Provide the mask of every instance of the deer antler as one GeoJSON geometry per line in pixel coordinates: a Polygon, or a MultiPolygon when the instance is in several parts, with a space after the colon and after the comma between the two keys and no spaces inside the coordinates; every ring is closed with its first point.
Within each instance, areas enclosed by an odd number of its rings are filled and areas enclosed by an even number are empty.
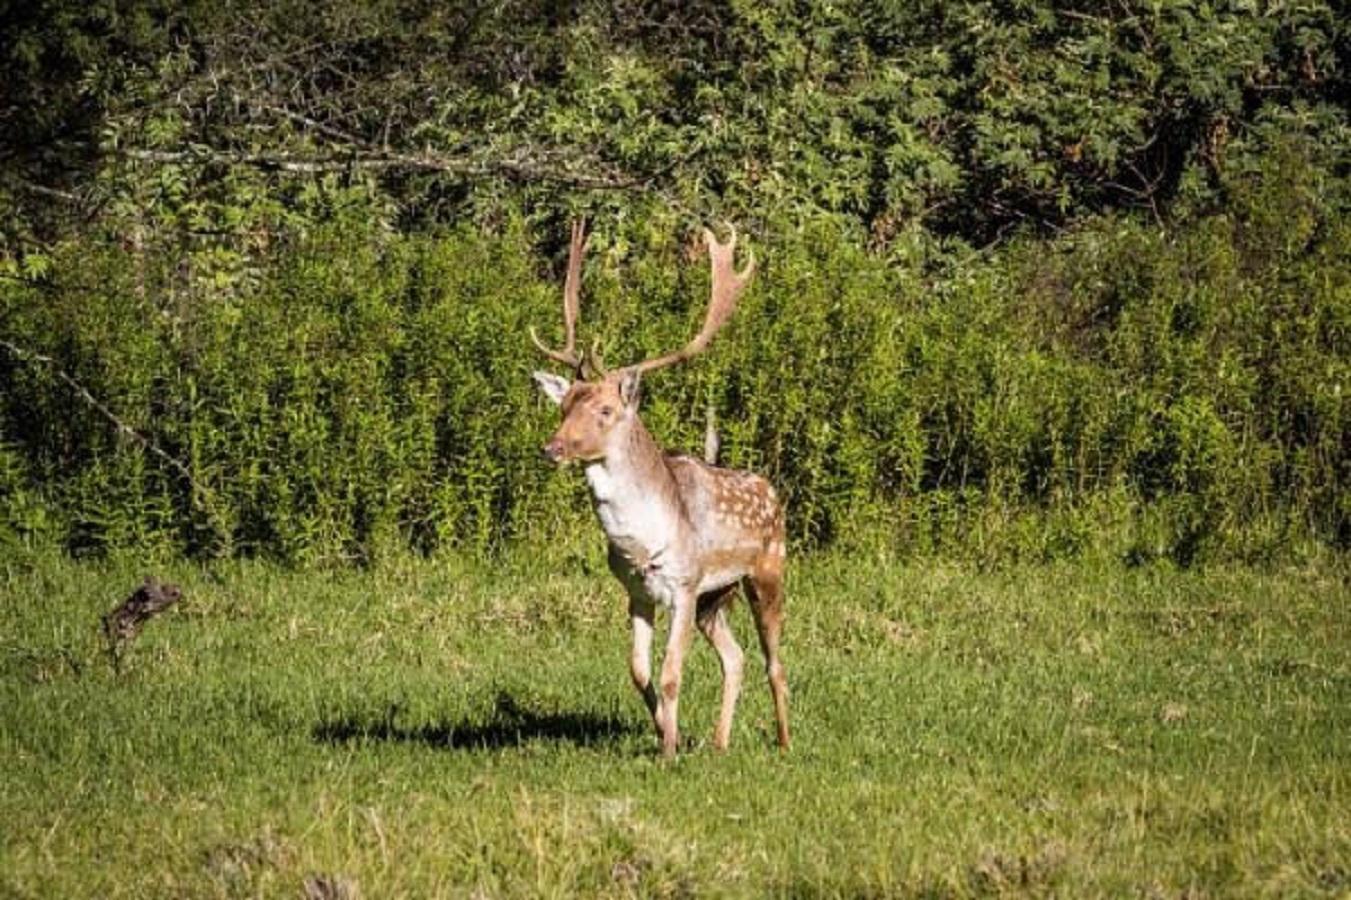
{"type": "Polygon", "coordinates": [[[575,329],[578,316],[581,267],[587,241],[585,220],[573,220],[572,226],[568,265],[563,294],[563,315],[565,330],[565,344],[562,350],[555,351],[546,347],[537,335],[533,327],[529,329],[530,336],[535,345],[543,354],[560,363],[581,372],[585,353],[580,356],[575,352],[575,329]]]}
{"type": "Polygon", "coordinates": [[[730,236],[726,243],[719,242],[711,230],[704,228],[704,235],[709,255],[711,271],[711,297],[703,325],[697,335],[682,349],[634,365],[639,373],[645,373],[685,361],[703,352],[734,311],[738,300],[753,276],[756,264],[753,252],[749,253],[749,260],[741,272],[736,271],[734,257],[737,235],[735,228],[729,223],[730,236]]]}

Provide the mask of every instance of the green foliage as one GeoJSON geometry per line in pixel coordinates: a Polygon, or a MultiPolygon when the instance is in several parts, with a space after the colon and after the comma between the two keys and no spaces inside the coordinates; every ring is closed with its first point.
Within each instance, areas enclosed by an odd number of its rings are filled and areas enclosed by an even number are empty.
{"type": "MultiPolygon", "coordinates": [[[[861,250],[847,230],[826,219],[753,237],[763,267],[743,308],[709,355],[679,373],[655,375],[645,387],[644,418],[670,447],[698,447],[708,404],[718,410],[726,463],[765,472],[788,496],[791,532],[800,545],[881,545],[901,552],[966,554],[987,561],[1100,554],[1130,559],[1285,558],[1320,542],[1344,548],[1351,539],[1347,389],[1351,368],[1349,236],[1336,191],[1315,190],[1299,146],[1283,146],[1258,175],[1229,182],[1230,212],[1202,217],[1171,234],[1126,217],[1104,216],[1053,242],[1020,239],[998,254],[946,262],[921,240],[902,262],[861,250]]],[[[69,243],[52,250],[52,276],[0,291],[0,310],[16,343],[51,356],[127,424],[188,465],[192,483],[115,429],[45,365],[6,358],[3,406],[9,496],[42,497],[72,551],[153,545],[200,554],[266,554],[300,562],[366,560],[401,548],[492,547],[555,538],[586,514],[580,478],[547,470],[536,455],[556,416],[531,388],[527,326],[557,329],[557,276],[530,250],[544,237],[516,218],[494,235],[460,228],[439,237],[395,234],[354,217],[298,235],[245,273],[210,249],[189,256],[69,243]]],[[[680,344],[696,327],[707,291],[705,270],[669,232],[601,227],[595,235],[585,285],[583,339],[598,336],[611,363],[629,362],[680,344]]]]}
{"type": "Polygon", "coordinates": [[[27,470],[26,462],[19,449],[0,439],[0,551],[15,552],[51,542],[57,530],[48,506],[44,503],[27,470]]]}
{"type": "MultiPolygon", "coordinates": [[[[397,218],[407,226],[500,215],[515,204],[557,208],[559,190],[625,189],[620,205],[643,214],[673,201],[700,214],[773,219],[826,212],[847,217],[884,243],[914,225],[981,244],[1021,225],[1051,230],[1105,209],[1132,208],[1166,217],[1171,204],[1212,204],[1229,172],[1261,159],[1266,123],[1311,136],[1335,155],[1351,152],[1346,115],[1347,18],[1337,3],[1257,4],[1240,0],[1128,0],[1113,4],[947,0],[801,0],[665,3],[516,0],[499,3],[332,2],[138,3],[43,1],[24,5],[0,51],[0,80],[15,87],[0,153],[14,168],[0,190],[19,210],[6,232],[56,231],[53,222],[85,205],[106,212],[128,183],[154,188],[158,203],[189,206],[201,218],[266,198],[294,212],[319,176],[284,164],[303,159],[398,204],[397,218]],[[54,206],[47,186],[71,194],[54,206]]],[[[248,228],[236,221],[225,228],[247,243],[248,228]]]]}
{"type": "Polygon", "coordinates": [[[187,463],[191,484],[119,434],[46,366],[7,360],[15,389],[4,398],[16,445],[27,448],[55,507],[72,511],[67,541],[72,549],[142,544],[153,536],[205,554],[265,552],[296,560],[358,559],[406,543],[427,549],[455,537],[483,547],[514,531],[513,516],[528,504],[518,485],[535,437],[519,423],[541,418],[524,385],[524,343],[502,337],[523,334],[527,314],[544,318],[545,299],[533,286],[519,239],[486,240],[462,234],[439,241],[407,241],[332,227],[278,254],[254,292],[217,291],[215,272],[182,273],[161,260],[109,250],[91,259],[82,244],[66,248],[94,281],[62,290],[25,289],[9,295],[7,308],[26,345],[53,355],[75,379],[109,401],[117,418],[187,463]]]}
{"type": "Polygon", "coordinates": [[[1135,559],[1273,558],[1351,542],[1346,399],[1348,339],[1346,17],[1336,4],[984,2],[782,2],[417,4],[407,2],[77,3],[43,0],[16,11],[0,44],[0,81],[12,87],[0,149],[0,337],[55,360],[54,365],[0,350],[0,526],[7,542],[51,538],[78,552],[130,547],[205,555],[267,554],[294,561],[366,561],[400,548],[497,547],[555,536],[586,514],[578,479],[551,475],[533,457],[552,414],[530,395],[525,326],[555,321],[557,237],[579,211],[597,223],[585,320],[615,361],[678,345],[696,325],[704,277],[678,244],[694,224],[731,217],[752,234],[764,266],[747,305],[707,359],[646,386],[652,430],[673,446],[697,447],[707,405],[717,408],[728,463],[766,471],[790,497],[793,534],[801,546],[845,545],[996,560],[1098,554],[1135,559]],[[186,477],[84,402],[58,368],[187,469],[186,477]]]}

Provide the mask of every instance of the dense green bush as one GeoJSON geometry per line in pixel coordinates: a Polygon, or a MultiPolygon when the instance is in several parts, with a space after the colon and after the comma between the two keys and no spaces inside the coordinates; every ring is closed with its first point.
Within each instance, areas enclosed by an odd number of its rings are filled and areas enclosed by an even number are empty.
{"type": "Polygon", "coordinates": [[[559,190],[627,189],[616,202],[633,214],[672,199],[707,216],[826,211],[851,218],[884,244],[916,222],[935,233],[983,244],[1021,226],[1054,230],[1086,214],[1130,207],[1163,218],[1175,203],[1212,202],[1227,170],[1261,160],[1265,126],[1311,134],[1333,154],[1351,154],[1346,118],[1347,16],[1344,2],[1257,3],[1250,0],[1018,0],[568,0],[502,0],[492,3],[242,0],[226,4],[195,0],[31,0],[15,7],[0,38],[0,82],[10,88],[0,142],[0,236],[59,233],[84,219],[71,208],[117,209],[129,183],[156,186],[148,205],[173,208],[194,227],[230,231],[248,241],[238,210],[258,204],[303,215],[318,171],[368,186],[402,230],[496,215],[506,203],[556,206],[559,190]]]}
{"type": "Polygon", "coordinates": [[[853,0],[491,3],[34,0],[6,20],[0,39],[0,118],[0,341],[0,473],[0,545],[55,541],[78,553],[130,546],[201,555],[266,554],[300,562],[360,561],[402,549],[490,548],[586,533],[580,479],[552,474],[534,458],[554,414],[531,393],[527,323],[555,329],[559,240],[570,214],[585,210],[598,224],[587,280],[587,329],[619,363],[680,343],[697,324],[706,278],[683,242],[701,220],[732,217],[752,234],[764,266],[745,308],[706,359],[647,384],[647,420],[669,444],[697,447],[707,406],[718,409],[728,463],[765,470],[789,494],[796,541],[1000,559],[1103,553],[1133,559],[1273,558],[1351,541],[1346,400],[1348,340],[1347,16],[1339,4],[1123,0],[1119,3],[853,0]],[[131,431],[124,434],[72,386],[82,385],[131,431]]]}
{"type": "MultiPolygon", "coordinates": [[[[1344,548],[1351,540],[1351,265],[1339,194],[1315,183],[1299,145],[1287,145],[1261,171],[1230,182],[1228,207],[1167,232],[1136,218],[1104,215],[1051,241],[1022,239],[991,255],[931,256],[919,240],[908,257],[871,253],[828,217],[753,235],[762,267],[743,308],[706,358],[645,384],[645,420],[670,446],[698,447],[708,403],[718,409],[727,463],[765,472],[788,494],[792,533],[801,544],[883,545],[905,553],[956,552],[993,560],[1106,552],[1132,559],[1281,558],[1316,541],[1344,548]]],[[[0,286],[0,316],[13,343],[49,356],[125,423],[187,466],[192,481],[116,429],[43,362],[0,354],[0,540],[58,539],[75,552],[154,546],[200,554],[266,554],[300,562],[367,560],[382,553],[555,540],[588,515],[581,479],[552,472],[536,458],[556,413],[538,399],[527,375],[539,362],[525,337],[528,324],[556,333],[558,278],[532,248],[557,241],[513,218],[492,234],[460,228],[438,236],[396,235],[355,215],[293,236],[250,268],[220,261],[210,250],[189,255],[75,241],[54,248],[44,270],[0,286]]],[[[704,263],[689,260],[684,236],[598,222],[586,275],[582,336],[598,336],[612,365],[680,344],[696,328],[707,289],[704,263]]]]}

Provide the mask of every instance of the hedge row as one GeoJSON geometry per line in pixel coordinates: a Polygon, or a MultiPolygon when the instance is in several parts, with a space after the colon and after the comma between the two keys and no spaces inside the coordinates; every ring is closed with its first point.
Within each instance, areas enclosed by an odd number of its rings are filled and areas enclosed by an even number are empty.
{"type": "MultiPolygon", "coordinates": [[[[1103,217],[1051,240],[1017,240],[991,256],[928,254],[922,241],[896,242],[885,258],[862,249],[849,231],[828,223],[763,228],[754,238],[762,265],[755,286],[710,354],[682,370],[653,375],[645,386],[645,421],[669,446],[699,447],[707,405],[717,408],[726,463],[764,472],[788,495],[792,535],[800,546],[879,545],[901,552],[1040,559],[1103,551],[1133,559],[1281,558],[1308,546],[1351,544],[1351,261],[1351,227],[1296,155],[1275,155],[1267,171],[1231,184],[1228,208],[1167,232],[1138,218],[1103,217]]],[[[527,374],[540,363],[525,337],[529,324],[557,335],[557,255],[536,250],[549,236],[518,219],[490,235],[463,229],[428,237],[362,229],[358,217],[292,237],[253,262],[74,241],[54,249],[39,270],[0,283],[0,336],[55,363],[0,350],[0,541],[58,541],[75,553],[150,546],[197,555],[261,554],[304,563],[556,541],[589,516],[582,479],[548,469],[536,452],[557,414],[536,396],[527,374]],[[188,470],[189,478],[116,428],[58,373],[58,369],[188,470]]],[[[599,222],[586,272],[582,338],[600,337],[608,361],[622,362],[681,343],[697,326],[707,289],[706,271],[678,235],[627,234],[599,222]]]]}

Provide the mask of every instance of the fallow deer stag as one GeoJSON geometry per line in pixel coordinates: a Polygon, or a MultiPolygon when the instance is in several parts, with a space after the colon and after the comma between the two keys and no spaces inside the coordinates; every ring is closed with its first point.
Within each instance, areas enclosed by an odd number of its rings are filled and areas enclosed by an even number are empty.
{"type": "Polygon", "coordinates": [[[723,676],[721,709],[713,740],[718,749],[726,749],[742,679],[743,653],[731,630],[727,608],[738,583],[743,584],[760,638],[775,710],[778,744],[786,749],[789,743],[786,676],[779,654],[784,598],[785,527],[783,510],[770,483],[755,474],[716,467],[684,453],[663,451],[638,417],[640,376],[689,359],[703,352],[731,314],[754,273],[754,256],[739,273],[734,263],[735,230],[724,244],[704,229],[711,266],[711,297],[702,329],[683,349],[606,373],[596,353],[575,350],[581,268],[586,239],[584,224],[573,224],[563,299],[564,349],[551,351],[530,329],[533,342],[547,357],[573,370],[575,381],[545,372],[533,373],[540,388],[562,411],[562,422],[542,451],[554,463],[583,463],[597,515],[609,541],[609,566],[628,592],[632,631],[631,675],[660,735],[664,756],[674,756],[678,740],[677,712],[684,657],[696,625],[718,653],[723,676]],[[651,656],[656,605],[669,609],[671,623],[657,691],[652,685],[651,656]]]}

